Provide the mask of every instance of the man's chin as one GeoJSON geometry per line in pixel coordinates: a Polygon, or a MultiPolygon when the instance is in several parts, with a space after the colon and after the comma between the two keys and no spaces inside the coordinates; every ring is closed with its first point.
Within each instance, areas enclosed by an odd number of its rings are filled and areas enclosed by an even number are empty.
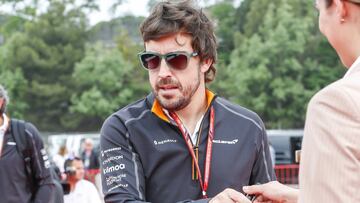
{"type": "Polygon", "coordinates": [[[163,108],[168,110],[169,111],[175,111],[179,108],[177,103],[176,102],[172,102],[164,99],[158,99],[159,102],[162,107],[163,108]]]}
{"type": "Polygon", "coordinates": [[[184,102],[186,101],[177,98],[169,99],[168,99],[161,97],[157,97],[157,99],[162,107],[163,108],[169,111],[178,111],[186,107],[189,103],[190,102],[184,102]]]}
{"type": "Polygon", "coordinates": [[[177,103],[176,99],[168,99],[164,97],[157,97],[158,102],[160,103],[161,107],[168,110],[169,111],[175,111],[178,107],[178,101],[177,103]]]}

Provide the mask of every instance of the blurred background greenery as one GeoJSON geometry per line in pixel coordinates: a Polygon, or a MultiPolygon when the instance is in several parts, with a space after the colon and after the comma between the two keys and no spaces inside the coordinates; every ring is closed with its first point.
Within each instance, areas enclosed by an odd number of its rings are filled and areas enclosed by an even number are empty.
{"type": "MultiPolygon", "coordinates": [[[[89,13],[99,8],[95,0],[88,0],[80,5],[74,0],[48,0],[48,5],[45,10],[38,0],[0,0],[1,4],[11,6],[14,12],[0,11],[0,82],[8,89],[11,99],[8,111],[10,116],[32,121],[42,131],[98,131],[105,118],[118,109],[147,95],[150,90],[146,71],[142,69],[137,59],[137,55],[143,48],[138,28],[144,17],[129,15],[122,15],[106,22],[100,22],[95,25],[89,25],[89,13]],[[27,1],[26,6],[16,6],[27,1]]],[[[218,73],[215,81],[208,87],[216,93],[236,103],[251,109],[260,115],[268,128],[303,128],[307,104],[311,96],[322,87],[344,74],[345,69],[338,68],[341,64],[335,53],[318,30],[317,13],[311,0],[242,0],[240,4],[236,4],[231,0],[218,0],[206,5],[204,9],[214,21],[219,42],[219,59],[217,65],[218,73]]],[[[119,0],[114,3],[113,8],[127,2],[119,0]]],[[[156,0],[149,0],[148,8],[155,4],[156,0]]]]}

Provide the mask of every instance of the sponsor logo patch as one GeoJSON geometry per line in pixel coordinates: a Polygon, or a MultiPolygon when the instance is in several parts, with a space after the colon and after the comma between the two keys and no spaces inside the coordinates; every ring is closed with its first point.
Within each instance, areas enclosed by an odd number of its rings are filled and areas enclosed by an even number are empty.
{"type": "Polygon", "coordinates": [[[215,140],[214,138],[213,143],[222,144],[228,144],[233,145],[237,143],[238,141],[238,139],[230,140],[231,141],[223,140],[215,140]]]}
{"type": "Polygon", "coordinates": [[[101,150],[101,155],[102,157],[107,153],[115,151],[121,151],[121,147],[116,147],[118,148],[113,148],[102,151],[101,150]]]}
{"type": "Polygon", "coordinates": [[[178,140],[167,139],[166,140],[162,140],[160,141],[154,140],[154,144],[156,145],[160,145],[170,143],[176,143],[177,141],[178,140]]]}
{"type": "Polygon", "coordinates": [[[128,184],[119,184],[109,189],[108,192],[112,191],[113,190],[120,187],[127,188],[128,186],[128,184]]]}
{"type": "Polygon", "coordinates": [[[106,181],[107,185],[111,185],[115,182],[122,182],[120,181],[124,178],[126,178],[126,174],[119,174],[121,175],[114,176],[106,177],[106,181]]]}
{"type": "Polygon", "coordinates": [[[117,164],[119,165],[111,166],[107,167],[103,169],[103,173],[104,175],[110,173],[121,170],[124,170],[125,168],[125,164],[117,164]]]}
{"type": "Polygon", "coordinates": [[[103,165],[105,165],[112,161],[117,161],[115,160],[123,159],[123,155],[119,155],[117,156],[112,156],[108,158],[103,161],[103,165]]]}

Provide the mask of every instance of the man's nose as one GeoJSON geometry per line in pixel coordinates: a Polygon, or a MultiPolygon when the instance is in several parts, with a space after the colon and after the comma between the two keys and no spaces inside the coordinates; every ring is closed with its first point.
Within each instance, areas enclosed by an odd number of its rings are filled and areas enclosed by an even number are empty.
{"type": "Polygon", "coordinates": [[[164,59],[163,59],[160,61],[159,70],[158,76],[163,78],[171,76],[172,72],[171,73],[171,69],[168,65],[164,59]]]}

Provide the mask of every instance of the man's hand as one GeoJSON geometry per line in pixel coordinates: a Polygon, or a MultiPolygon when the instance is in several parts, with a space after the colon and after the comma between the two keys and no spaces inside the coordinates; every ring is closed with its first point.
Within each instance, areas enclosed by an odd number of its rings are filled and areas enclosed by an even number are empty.
{"type": "Polygon", "coordinates": [[[209,203],[251,203],[251,201],[246,198],[243,194],[233,189],[228,188],[223,191],[210,200],[209,203]]]}
{"type": "Polygon", "coordinates": [[[255,199],[254,203],[296,203],[298,198],[298,190],[284,185],[276,181],[271,181],[273,182],[265,183],[267,184],[248,186],[244,186],[243,189],[245,193],[259,196],[255,199]]]}

